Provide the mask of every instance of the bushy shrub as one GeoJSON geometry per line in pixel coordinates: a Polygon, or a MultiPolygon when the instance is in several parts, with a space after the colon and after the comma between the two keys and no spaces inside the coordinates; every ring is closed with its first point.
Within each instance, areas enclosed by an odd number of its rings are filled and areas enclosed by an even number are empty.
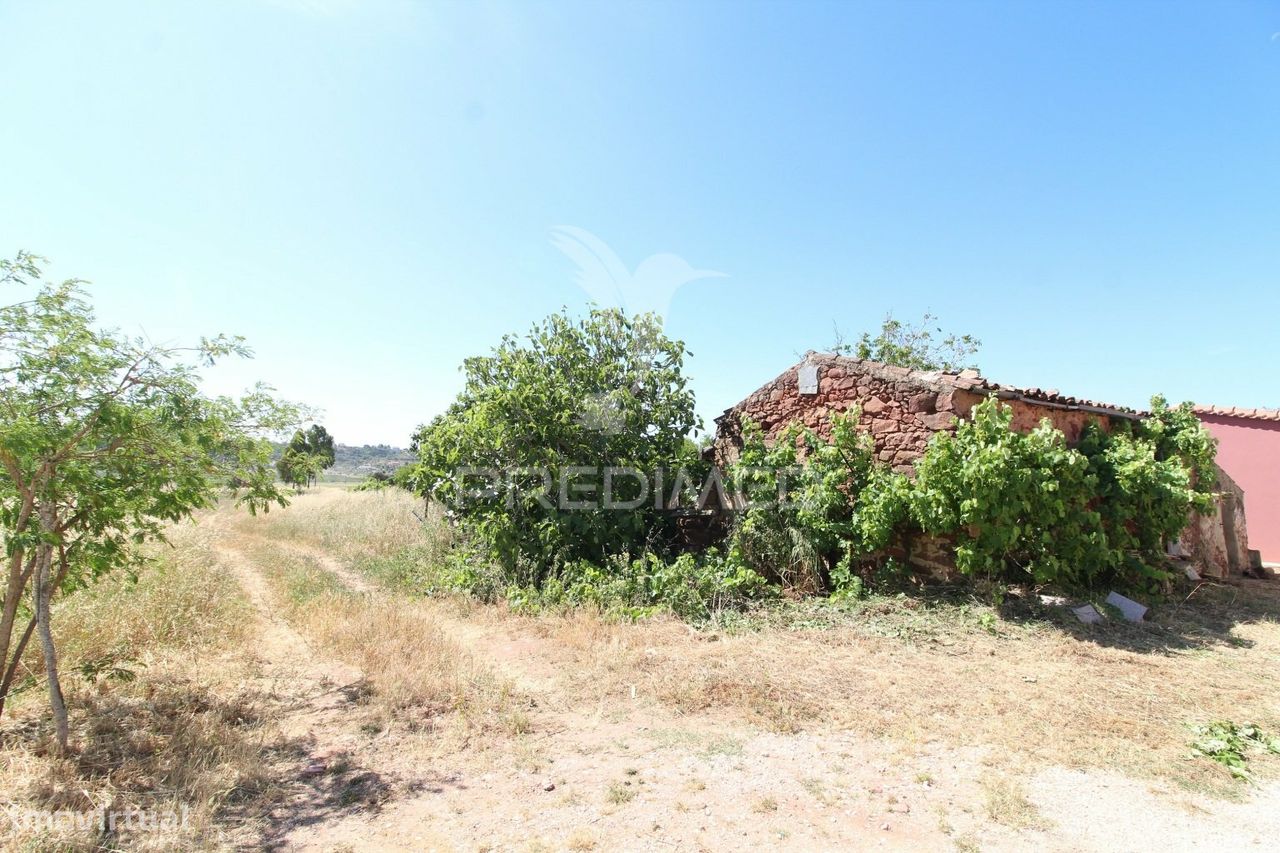
{"type": "MultiPolygon", "coordinates": [[[[674,532],[674,520],[653,497],[659,469],[671,477],[683,465],[697,464],[696,448],[686,438],[695,425],[694,400],[682,372],[685,346],[664,336],[659,318],[648,315],[631,317],[614,310],[593,310],[587,318],[577,321],[562,313],[553,315],[522,339],[509,336],[489,355],[465,361],[466,386],[449,410],[416,433],[414,447],[422,460],[414,468],[411,481],[417,491],[443,503],[485,547],[514,585],[539,587],[559,566],[584,560],[603,565],[613,556],[663,548],[674,532]],[[610,467],[637,470],[646,478],[650,497],[627,512],[603,507],[566,509],[557,498],[569,478],[599,499],[610,467]],[[459,474],[480,468],[501,474],[485,495],[470,494],[459,474]],[[543,486],[543,473],[554,490],[549,501],[543,486]]],[[[627,502],[641,492],[641,483],[627,476],[614,482],[615,499],[627,502]]]]}
{"type": "Polygon", "coordinates": [[[1153,414],[1133,427],[1120,423],[1109,433],[1091,424],[1077,447],[1067,448],[1063,435],[1046,420],[1028,434],[1010,430],[1011,410],[990,398],[975,407],[971,420],[960,423],[954,435],[939,434],[918,464],[909,499],[911,517],[923,531],[955,537],[957,568],[968,574],[980,573],[997,580],[1087,588],[1102,584],[1149,588],[1169,579],[1164,566],[1164,544],[1181,533],[1192,509],[1212,510],[1214,442],[1186,405],[1171,411],[1159,397],[1152,401],[1153,414]]]}
{"type": "Polygon", "coordinates": [[[794,425],[785,429],[771,445],[765,441],[757,425],[744,424],[744,446],[730,478],[749,503],[735,520],[730,540],[730,552],[747,565],[787,587],[813,593],[825,589],[841,591],[862,583],[851,571],[854,558],[885,548],[907,509],[902,499],[905,478],[875,463],[871,438],[857,429],[859,411],[833,416],[831,440],[825,443],[814,431],[794,425]]]}
{"type": "Polygon", "coordinates": [[[908,501],[912,520],[926,533],[954,536],[957,568],[964,573],[1023,582],[1083,584],[1094,570],[1109,563],[1107,543],[1098,512],[1094,509],[1097,481],[1084,454],[1067,447],[1064,436],[1046,420],[1026,435],[1011,430],[1012,410],[990,397],[975,407],[971,419],[958,424],[955,434],[937,434],[917,466],[908,501]]]}
{"type": "Polygon", "coordinates": [[[1046,419],[1028,434],[1012,430],[1012,409],[989,397],[950,433],[936,434],[910,478],[874,462],[870,437],[856,430],[857,416],[835,416],[831,441],[823,443],[812,431],[790,426],[770,445],[750,423],[744,427],[744,447],[734,475],[760,494],[772,494],[786,474],[789,500],[752,504],[736,519],[729,551],[758,572],[787,585],[859,595],[868,576],[859,569],[875,562],[893,545],[907,551],[914,535],[936,535],[953,541],[957,569],[998,582],[1085,588],[1103,585],[1150,588],[1169,579],[1164,566],[1164,544],[1181,533],[1191,510],[1212,510],[1215,444],[1186,404],[1171,410],[1160,397],[1152,400],[1152,415],[1132,427],[1118,423],[1111,433],[1090,425],[1077,447],[1068,447],[1064,435],[1046,419]]]}

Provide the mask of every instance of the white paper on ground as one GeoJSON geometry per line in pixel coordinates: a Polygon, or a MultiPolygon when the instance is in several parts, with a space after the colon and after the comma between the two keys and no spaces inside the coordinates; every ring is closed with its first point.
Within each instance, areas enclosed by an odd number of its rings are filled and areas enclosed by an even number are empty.
{"type": "Polygon", "coordinates": [[[1138,622],[1142,620],[1148,608],[1113,591],[1106,597],[1106,602],[1120,610],[1126,621],[1138,622]]]}
{"type": "Polygon", "coordinates": [[[1079,607],[1073,608],[1072,611],[1082,623],[1090,624],[1102,621],[1102,616],[1092,604],[1086,604],[1079,607]]]}

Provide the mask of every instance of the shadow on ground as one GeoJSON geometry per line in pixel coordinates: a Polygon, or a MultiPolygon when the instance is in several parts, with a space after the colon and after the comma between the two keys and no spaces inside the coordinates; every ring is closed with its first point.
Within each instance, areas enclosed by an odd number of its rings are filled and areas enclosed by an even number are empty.
{"type": "Polygon", "coordinates": [[[1280,623],[1280,580],[1240,578],[1222,582],[1207,581],[1180,587],[1165,596],[1129,595],[1149,608],[1143,622],[1131,623],[1102,605],[1108,591],[1103,590],[1094,595],[1066,597],[1066,605],[1045,605],[1035,596],[1010,597],[998,609],[1001,618],[1010,622],[1025,624],[1038,622],[1049,625],[1081,641],[1143,654],[1157,654],[1222,646],[1248,648],[1252,642],[1238,635],[1237,630],[1242,625],[1263,622],[1280,623]],[[1102,622],[1083,624],[1069,608],[1092,601],[1106,615],[1102,622]]]}
{"type": "MultiPolygon", "coordinates": [[[[289,831],[351,813],[376,812],[396,797],[422,792],[442,792],[463,787],[456,777],[407,780],[359,766],[349,754],[318,756],[313,737],[279,738],[271,721],[278,717],[279,699],[248,688],[225,694],[184,678],[152,677],[142,683],[75,685],[69,694],[72,730],[70,755],[54,756],[51,718],[41,703],[0,729],[0,750],[18,750],[37,759],[22,789],[3,792],[17,806],[51,812],[126,812],[133,810],[170,811],[185,805],[194,813],[203,813],[248,849],[280,849],[289,831]]],[[[132,846],[128,828],[105,829],[95,840],[95,849],[118,849],[132,846]]],[[[342,690],[343,699],[355,706],[362,699],[358,685],[342,690]]]]}

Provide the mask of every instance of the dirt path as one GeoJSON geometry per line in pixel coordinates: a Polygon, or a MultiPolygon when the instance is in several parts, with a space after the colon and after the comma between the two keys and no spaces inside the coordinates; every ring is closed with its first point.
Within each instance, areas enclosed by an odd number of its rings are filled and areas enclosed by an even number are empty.
{"type": "Polygon", "coordinates": [[[396,775],[378,771],[378,761],[369,761],[368,734],[360,730],[360,715],[352,713],[366,687],[360,669],[318,653],[281,615],[261,571],[247,554],[225,536],[217,541],[218,559],[235,574],[255,609],[258,633],[254,650],[261,691],[275,700],[272,721],[279,731],[271,751],[277,757],[272,768],[284,793],[254,831],[242,840],[244,849],[332,850],[325,828],[349,814],[379,805],[397,785],[408,787],[396,775]]]}
{"type": "MultiPolygon", "coordinates": [[[[325,792],[300,790],[277,814],[272,841],[285,849],[535,849],[731,849],[788,842],[810,848],[852,843],[872,849],[918,849],[921,845],[948,843],[926,809],[914,820],[906,798],[929,794],[933,786],[892,776],[893,750],[873,754],[853,739],[765,735],[715,718],[689,719],[642,698],[575,708],[558,697],[561,668],[571,663],[552,640],[499,625],[477,623],[440,613],[440,625],[475,655],[510,677],[531,696],[529,733],[456,755],[426,785],[406,784],[407,795],[370,809],[315,808],[325,792]],[[877,792],[868,800],[859,795],[864,787],[877,792]]],[[[256,565],[232,542],[223,541],[218,548],[254,602],[261,624],[262,675],[286,701],[285,732],[306,739],[309,750],[299,775],[320,774],[336,756],[370,763],[372,747],[351,718],[351,705],[332,684],[359,684],[359,671],[318,655],[294,629],[273,614],[270,590],[256,565]]],[[[372,595],[387,595],[325,553],[304,545],[277,542],[327,569],[353,590],[372,595]]],[[[403,771],[392,743],[373,749],[403,771]]]]}
{"type": "Polygon", "coordinates": [[[254,608],[259,629],[258,643],[255,649],[262,677],[273,684],[272,692],[289,698],[296,709],[285,731],[303,730],[319,736],[327,731],[316,727],[316,720],[323,720],[327,713],[346,704],[341,693],[354,689],[363,678],[358,668],[319,656],[303,638],[279,615],[265,581],[253,563],[239,550],[221,541],[217,551],[224,564],[232,570],[247,593],[254,608]]]}
{"type": "MultiPolygon", "coordinates": [[[[219,548],[260,611],[262,672],[285,702],[284,731],[307,745],[296,766],[294,792],[273,817],[272,844],[290,850],[651,850],[826,849],[1139,850],[1157,835],[1170,850],[1258,849],[1278,830],[1275,806],[1280,790],[1270,785],[1250,805],[1199,804],[1188,794],[1104,773],[1047,768],[1026,778],[1007,780],[981,748],[957,749],[937,739],[908,744],[829,731],[783,734],[764,731],[710,712],[682,714],[643,694],[612,691],[585,705],[573,672],[574,652],[535,621],[468,619],[433,601],[419,601],[448,636],[516,683],[526,702],[518,710],[528,721],[508,734],[470,740],[461,748],[366,733],[343,685],[359,684],[360,672],[317,654],[295,630],[274,615],[269,589],[259,571],[231,539],[219,548]],[[345,795],[353,775],[400,780],[381,798],[351,804],[345,795]],[[337,762],[346,768],[335,779],[327,771],[337,762]],[[1007,801],[994,800],[1009,782],[1007,801]]],[[[348,589],[372,596],[391,596],[316,547],[273,540],[334,574],[348,589]]]]}
{"type": "Polygon", "coordinates": [[[347,588],[355,593],[366,594],[373,593],[376,587],[360,574],[351,570],[340,561],[320,548],[294,541],[270,540],[274,545],[288,549],[308,559],[332,574],[347,588]]]}

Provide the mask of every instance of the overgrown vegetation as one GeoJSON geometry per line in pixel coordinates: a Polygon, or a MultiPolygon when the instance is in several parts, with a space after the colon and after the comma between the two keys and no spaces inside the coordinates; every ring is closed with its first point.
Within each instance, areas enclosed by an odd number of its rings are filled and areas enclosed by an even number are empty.
{"type": "MultiPolygon", "coordinates": [[[[666,338],[657,319],[597,310],[581,321],[555,314],[522,340],[509,337],[489,356],[466,361],[467,387],[452,407],[414,437],[420,463],[397,474],[397,479],[444,507],[462,535],[423,583],[425,590],[460,589],[485,599],[505,598],[521,609],[585,603],[637,616],[663,607],[692,619],[786,590],[857,598],[871,585],[899,581],[924,542],[945,542],[960,573],[989,581],[996,590],[1011,584],[1090,590],[1103,586],[1153,590],[1167,581],[1164,545],[1181,532],[1191,510],[1210,511],[1216,478],[1214,443],[1187,406],[1172,408],[1157,396],[1149,416],[1132,425],[1090,426],[1074,448],[1047,420],[1027,434],[1012,430],[1012,411],[994,398],[984,400],[953,432],[938,433],[909,477],[875,460],[873,439],[858,427],[858,412],[833,416],[829,440],[795,424],[768,441],[752,424],[745,424],[743,448],[731,472],[713,472],[686,436],[693,426],[693,401],[682,372],[684,346],[666,338]],[[678,516],[722,497],[735,508],[721,547],[681,554],[678,516]]],[[[878,336],[863,335],[858,355],[916,368],[955,370],[977,350],[971,335],[934,338],[928,315],[920,328],[887,319],[878,336]]]]}
{"type": "Polygon", "coordinates": [[[864,332],[855,344],[846,343],[838,328],[831,350],[835,353],[913,369],[954,372],[975,366],[973,360],[982,342],[972,335],[946,332],[936,324],[938,317],[926,312],[919,322],[907,322],[895,319],[891,313],[885,317],[880,329],[874,336],[869,332],[864,332]]]}
{"type": "Polygon", "coordinates": [[[743,514],[733,540],[752,567],[789,582],[801,575],[806,583],[842,592],[860,588],[856,567],[870,580],[889,552],[908,554],[920,535],[943,537],[954,544],[955,564],[960,572],[997,582],[1085,589],[1108,585],[1152,589],[1168,579],[1163,545],[1182,531],[1191,509],[1212,509],[1214,442],[1186,405],[1171,410],[1160,397],[1152,400],[1152,415],[1131,427],[1122,423],[1109,432],[1090,425],[1078,447],[1068,447],[1062,433],[1045,420],[1028,434],[1011,430],[1012,409],[989,397],[950,433],[937,433],[915,468],[914,478],[876,465],[868,436],[856,430],[856,418],[834,417],[831,443],[823,444],[810,430],[789,429],[769,448],[756,430],[747,430],[741,464],[776,480],[776,471],[799,471],[799,487],[784,501],[767,502],[743,514]],[[797,447],[807,451],[797,470],[797,447]]]}

